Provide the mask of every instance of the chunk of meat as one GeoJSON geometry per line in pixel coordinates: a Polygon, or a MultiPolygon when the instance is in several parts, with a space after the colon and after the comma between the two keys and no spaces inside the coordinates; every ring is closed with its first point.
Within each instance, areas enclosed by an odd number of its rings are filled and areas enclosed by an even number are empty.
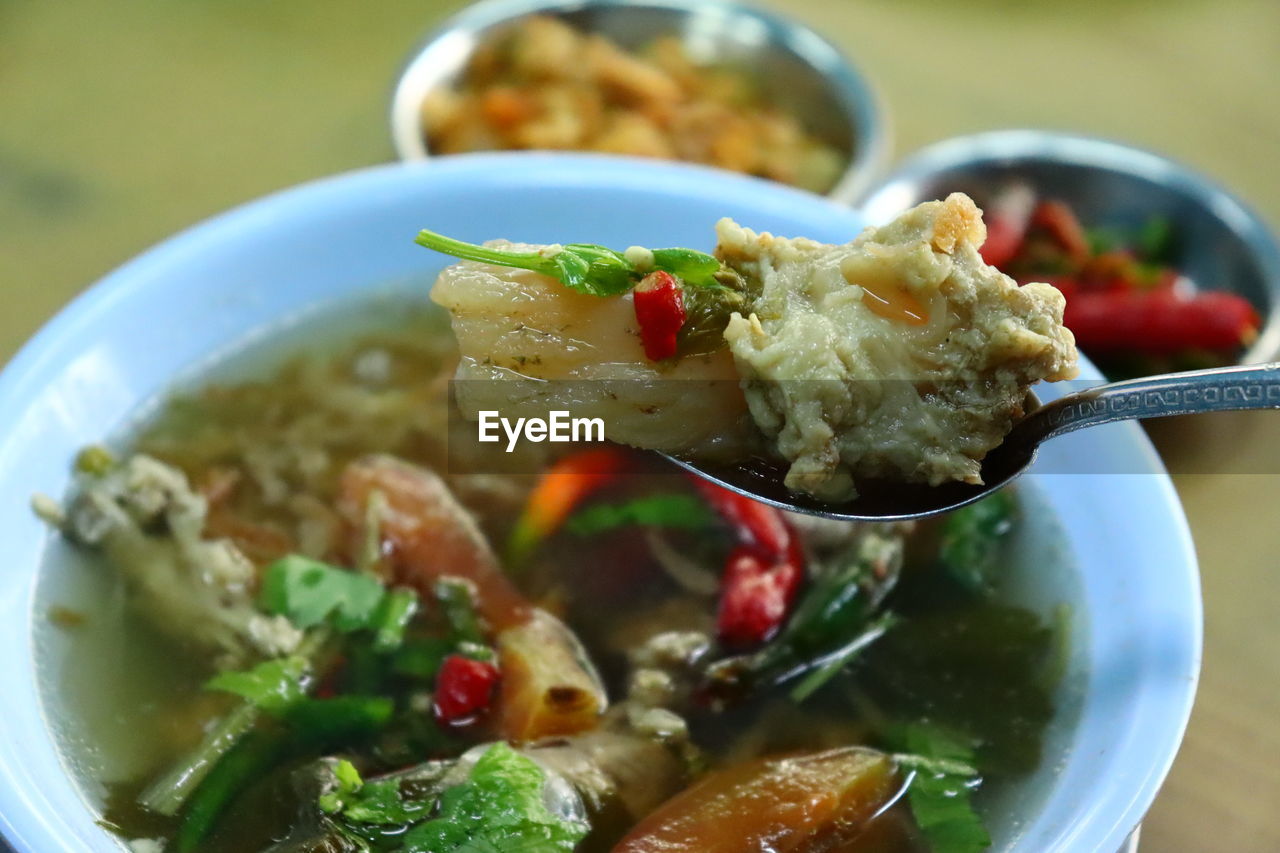
{"type": "Polygon", "coordinates": [[[865,850],[898,849],[908,840],[909,822],[885,819],[905,788],[890,757],[870,749],[851,747],[804,755],[756,760],[714,772],[649,814],[615,847],[613,853],[740,853],[757,850],[778,853],[854,853],[865,850]],[[881,822],[896,824],[899,844],[886,846],[881,822]],[[862,839],[874,840],[874,846],[863,846],[862,839]]]}
{"type": "Polygon", "coordinates": [[[237,668],[260,656],[292,653],[302,636],[284,617],[264,615],[253,606],[254,566],[229,539],[206,537],[208,501],[192,488],[184,473],[151,457],[137,453],[100,477],[88,479],[66,512],[63,530],[78,542],[101,551],[124,580],[138,613],[173,641],[216,657],[218,665],[237,668]]]}
{"type": "Polygon", "coordinates": [[[1053,286],[1041,283],[1019,284],[983,262],[978,250],[987,236],[980,211],[966,195],[954,194],[942,201],[924,203],[842,245],[826,245],[802,238],[788,239],[751,231],[728,220],[720,221],[717,255],[760,289],[750,310],[733,315],[724,332],[743,380],[754,420],[789,464],[786,486],[836,502],[856,496],[856,481],[861,477],[938,484],[956,480],[980,484],[980,460],[1001,441],[1022,412],[1027,390],[1037,381],[1066,379],[1076,375],[1075,339],[1062,323],[1064,298],[1053,286]]]}

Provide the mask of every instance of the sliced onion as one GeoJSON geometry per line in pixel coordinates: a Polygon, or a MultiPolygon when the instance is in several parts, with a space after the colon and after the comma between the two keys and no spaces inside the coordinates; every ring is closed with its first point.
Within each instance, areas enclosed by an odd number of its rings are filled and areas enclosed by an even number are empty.
{"type": "Polygon", "coordinates": [[[719,591],[719,579],[716,573],[709,570],[704,566],[680,553],[668,542],[666,537],[659,528],[649,528],[645,530],[646,540],[654,557],[669,577],[687,591],[698,595],[711,596],[719,591]]]}

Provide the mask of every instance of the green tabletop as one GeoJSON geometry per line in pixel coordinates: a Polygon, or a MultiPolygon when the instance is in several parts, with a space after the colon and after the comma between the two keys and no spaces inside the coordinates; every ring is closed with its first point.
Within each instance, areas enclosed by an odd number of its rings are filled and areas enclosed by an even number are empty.
{"type": "MultiPolygon", "coordinates": [[[[159,239],[226,207],[306,179],[391,158],[384,111],[395,69],[423,31],[458,4],[419,0],[0,0],[0,362],[53,313],[91,281],[159,239]]],[[[1280,4],[1273,0],[1094,0],[1085,3],[1003,0],[940,3],[927,0],[806,0],[773,4],[801,17],[846,48],[879,83],[890,111],[899,155],[943,137],[990,128],[1024,126],[1077,130],[1131,141],[1193,164],[1238,192],[1276,224],[1280,216],[1280,4]]],[[[1145,849],[1155,851],[1280,850],[1280,654],[1280,528],[1273,521],[1280,503],[1280,474],[1179,476],[1203,564],[1207,617],[1206,659],[1200,699],[1184,749],[1145,829],[1145,849]]],[[[1195,431],[1163,430],[1161,443],[1172,452],[1193,452],[1195,442],[1230,440],[1232,471],[1280,472],[1276,425],[1264,415],[1219,418],[1195,431]]]]}

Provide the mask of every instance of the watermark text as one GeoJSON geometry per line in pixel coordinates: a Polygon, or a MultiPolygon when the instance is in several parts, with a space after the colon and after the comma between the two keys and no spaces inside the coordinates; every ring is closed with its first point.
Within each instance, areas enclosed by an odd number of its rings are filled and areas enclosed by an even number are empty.
{"type": "Polygon", "coordinates": [[[536,443],[546,441],[559,443],[578,442],[604,442],[604,421],[600,418],[572,417],[568,410],[555,410],[548,412],[548,418],[533,417],[505,418],[497,410],[482,410],[478,412],[477,429],[478,442],[497,443],[506,438],[506,453],[512,453],[520,439],[536,443]]]}

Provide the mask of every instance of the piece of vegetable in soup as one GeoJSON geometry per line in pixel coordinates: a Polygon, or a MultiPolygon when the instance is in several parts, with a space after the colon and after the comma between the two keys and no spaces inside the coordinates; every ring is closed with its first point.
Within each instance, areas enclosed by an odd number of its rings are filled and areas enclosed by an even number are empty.
{"type": "Polygon", "coordinates": [[[1031,384],[1075,376],[1076,354],[1072,334],[1062,325],[1063,297],[1049,284],[1016,282],[984,263],[978,251],[987,237],[980,212],[968,197],[955,193],[944,201],[925,203],[841,246],[758,233],[725,219],[718,224],[715,257],[679,250],[628,249],[624,254],[594,246],[470,246],[424,231],[419,243],[469,259],[442,272],[432,297],[451,311],[462,354],[460,401],[471,417],[482,408],[524,414],[528,405],[603,417],[606,435],[616,441],[704,459],[744,459],[763,450],[785,460],[787,488],[834,502],[854,498],[861,478],[929,483],[980,482],[980,462],[1020,417],[1031,384]]]}

